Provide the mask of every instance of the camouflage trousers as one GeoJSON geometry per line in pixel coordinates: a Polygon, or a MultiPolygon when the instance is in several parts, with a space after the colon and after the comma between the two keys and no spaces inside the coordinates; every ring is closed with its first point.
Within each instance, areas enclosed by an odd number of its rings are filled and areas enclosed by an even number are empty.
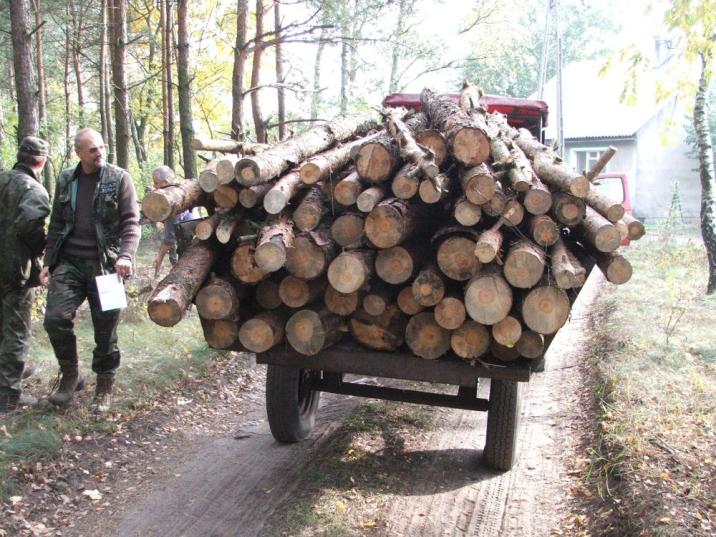
{"type": "Polygon", "coordinates": [[[5,288],[0,285],[0,395],[19,395],[21,391],[20,381],[25,362],[27,351],[30,326],[30,314],[32,299],[32,293],[30,287],[12,288],[5,288]]]}
{"type": "Polygon", "coordinates": [[[87,299],[89,303],[94,332],[95,348],[93,352],[92,369],[95,373],[113,374],[120,362],[120,351],[118,345],[117,329],[121,310],[102,311],[95,281],[95,277],[102,274],[99,261],[66,256],[62,256],[52,272],[48,292],[44,325],[58,361],[78,362],[78,356],[76,338],[74,331],[74,319],[78,308],[87,299]]]}

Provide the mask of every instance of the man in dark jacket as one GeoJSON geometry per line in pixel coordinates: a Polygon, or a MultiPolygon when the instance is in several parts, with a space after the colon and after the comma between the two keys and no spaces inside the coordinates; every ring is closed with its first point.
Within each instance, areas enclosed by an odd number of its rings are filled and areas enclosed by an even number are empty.
{"type": "Polygon", "coordinates": [[[48,148],[46,141],[33,137],[25,137],[18,148],[17,162],[11,171],[0,173],[0,248],[3,258],[0,268],[0,413],[12,411],[25,404],[32,404],[37,401],[22,392],[20,383],[25,363],[30,325],[30,316],[32,297],[31,288],[38,285],[40,268],[39,259],[45,247],[46,237],[44,228],[45,220],[51,210],[47,192],[40,182],[40,176],[47,160],[48,148]]]}
{"type": "Polygon", "coordinates": [[[44,267],[40,276],[42,282],[49,285],[44,325],[58,361],[62,375],[58,389],[49,397],[50,402],[59,406],[67,406],[81,382],[76,340],[73,329],[75,313],[86,298],[89,302],[96,344],[93,354],[92,369],[97,375],[96,391],[90,410],[99,414],[110,409],[114,374],[120,362],[117,333],[120,310],[102,311],[95,279],[98,275],[116,273],[122,279],[131,276],[134,256],[139,242],[139,214],[134,187],[130,175],[123,169],[106,163],[104,142],[100,134],[93,129],[83,128],[76,134],[74,144],[80,162],[76,167],[63,170],[58,177],[49,228],[44,267]]]}

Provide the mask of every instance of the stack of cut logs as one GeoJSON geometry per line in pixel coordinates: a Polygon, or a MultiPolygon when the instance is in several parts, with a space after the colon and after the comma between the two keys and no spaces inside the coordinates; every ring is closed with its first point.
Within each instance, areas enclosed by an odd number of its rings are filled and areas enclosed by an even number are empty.
{"type": "Polygon", "coordinates": [[[480,91],[465,83],[458,103],[425,89],[421,95],[422,113],[393,109],[383,111],[383,126],[368,117],[342,117],[274,145],[195,140],[195,148],[227,153],[209,162],[200,177],[150,193],[142,202],[143,213],[152,221],[166,221],[193,206],[205,206],[210,214],[196,225],[193,241],[150,297],[148,308],[151,319],[162,327],[177,324],[193,300],[210,346],[265,352],[278,345],[289,345],[300,354],[313,355],[346,337],[370,349],[393,351],[406,348],[427,360],[451,354],[465,360],[539,360],[554,333],[567,321],[574,297],[594,264],[615,284],[625,283],[631,276],[629,261],[615,252],[624,238],[639,239],[644,227],[617,204],[597,193],[591,182],[599,170],[577,173],[525,129],[515,130],[503,115],[488,113],[479,106],[480,91]]]}

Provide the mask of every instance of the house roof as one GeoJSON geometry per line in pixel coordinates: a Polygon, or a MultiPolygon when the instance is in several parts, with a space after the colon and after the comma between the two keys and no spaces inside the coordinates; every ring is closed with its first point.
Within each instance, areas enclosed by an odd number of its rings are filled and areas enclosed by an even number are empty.
{"type": "MultiPolygon", "coordinates": [[[[655,82],[651,80],[641,80],[639,84],[639,94],[634,105],[627,104],[620,102],[626,76],[624,70],[618,66],[608,69],[604,76],[599,74],[603,64],[602,60],[571,63],[563,69],[563,117],[564,139],[587,138],[632,137],[665,103],[657,104],[654,96],[655,82]]],[[[550,112],[550,120],[546,130],[546,138],[556,139],[557,117],[557,95],[556,78],[552,78],[545,85],[543,98],[548,104],[550,112]]],[[[536,93],[530,98],[537,98],[536,93]]]]}

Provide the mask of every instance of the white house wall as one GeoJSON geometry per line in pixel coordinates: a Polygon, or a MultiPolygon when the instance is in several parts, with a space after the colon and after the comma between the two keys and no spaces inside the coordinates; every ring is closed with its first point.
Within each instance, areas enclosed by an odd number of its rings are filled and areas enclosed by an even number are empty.
{"type": "Polygon", "coordinates": [[[698,217],[700,210],[700,184],[698,170],[698,161],[687,156],[688,147],[685,142],[687,134],[684,128],[686,121],[686,115],[682,107],[672,104],[665,107],[653,117],[637,132],[636,189],[633,198],[635,213],[638,217],[655,218],[667,217],[671,203],[673,182],[678,180],[682,212],[684,217],[698,217]],[[673,126],[671,131],[667,132],[668,124],[672,119],[677,120],[680,127],[673,126]],[[664,137],[670,138],[670,143],[665,143],[664,137]]]}

